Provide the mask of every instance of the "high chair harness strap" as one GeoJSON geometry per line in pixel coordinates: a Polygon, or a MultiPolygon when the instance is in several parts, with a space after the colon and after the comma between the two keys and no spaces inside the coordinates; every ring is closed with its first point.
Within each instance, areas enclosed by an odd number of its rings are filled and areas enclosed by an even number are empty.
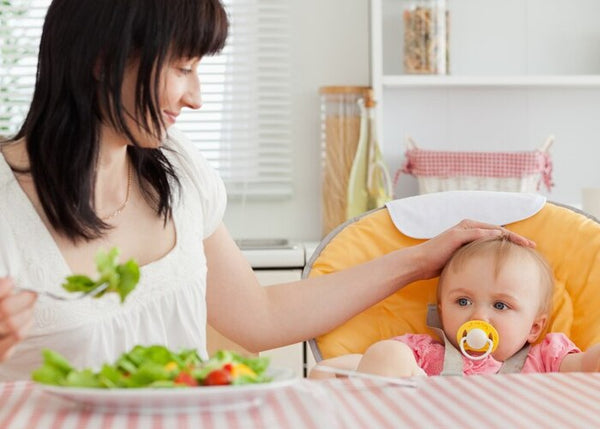
{"type": "MultiPolygon", "coordinates": [[[[447,338],[444,332],[441,328],[441,324],[436,305],[428,304],[427,325],[437,333],[444,340],[445,350],[443,368],[440,375],[463,375],[463,355],[452,344],[447,338]]],[[[517,353],[504,361],[498,372],[499,373],[516,373],[520,372],[524,364],[528,354],[530,346],[526,345],[517,353]]]]}

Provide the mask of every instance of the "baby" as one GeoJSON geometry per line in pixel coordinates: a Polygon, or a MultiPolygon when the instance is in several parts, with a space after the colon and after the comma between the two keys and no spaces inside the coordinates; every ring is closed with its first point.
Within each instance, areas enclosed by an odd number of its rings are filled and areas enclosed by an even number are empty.
{"type": "MultiPolygon", "coordinates": [[[[462,373],[466,375],[498,373],[505,362],[531,344],[530,348],[523,351],[523,362],[517,366],[517,371],[525,373],[531,372],[600,371],[600,343],[582,353],[563,333],[548,333],[541,342],[537,342],[549,319],[552,304],[553,276],[546,260],[536,251],[501,238],[475,241],[458,250],[445,267],[440,277],[437,294],[438,311],[448,347],[453,347],[462,359],[462,373]]],[[[369,347],[364,354],[347,355],[321,361],[319,364],[386,376],[399,377],[442,374],[447,356],[445,345],[428,335],[418,334],[408,334],[378,342],[369,347]]],[[[325,372],[318,372],[318,365],[311,374],[312,379],[326,377],[325,372]]]]}

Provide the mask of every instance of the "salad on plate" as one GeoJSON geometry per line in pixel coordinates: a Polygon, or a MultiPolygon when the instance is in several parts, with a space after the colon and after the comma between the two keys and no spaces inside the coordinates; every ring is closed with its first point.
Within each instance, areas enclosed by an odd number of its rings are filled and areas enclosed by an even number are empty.
{"type": "Polygon", "coordinates": [[[63,356],[56,352],[48,349],[43,350],[44,364],[32,372],[32,380],[42,384],[66,387],[91,388],[162,388],[208,386],[244,385],[270,382],[271,378],[267,373],[269,357],[246,357],[231,351],[220,350],[207,360],[201,359],[196,350],[190,349],[174,352],[161,345],[138,346],[123,354],[112,364],[104,364],[98,372],[87,368],[79,370],[74,368],[63,356]]]}

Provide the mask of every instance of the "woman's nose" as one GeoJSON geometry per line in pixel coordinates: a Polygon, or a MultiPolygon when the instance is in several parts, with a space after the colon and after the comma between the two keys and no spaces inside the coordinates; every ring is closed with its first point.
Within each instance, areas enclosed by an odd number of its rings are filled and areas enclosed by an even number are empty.
{"type": "Polygon", "coordinates": [[[186,107],[193,109],[198,109],[202,106],[201,87],[199,79],[196,76],[189,85],[185,93],[182,98],[183,101],[186,107]]]}

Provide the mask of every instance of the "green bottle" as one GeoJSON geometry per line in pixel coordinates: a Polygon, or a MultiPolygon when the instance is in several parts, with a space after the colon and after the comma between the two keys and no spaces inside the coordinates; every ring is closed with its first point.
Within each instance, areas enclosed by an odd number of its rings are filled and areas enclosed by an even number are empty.
{"type": "Polygon", "coordinates": [[[382,206],[393,198],[393,189],[391,177],[384,161],[383,156],[378,143],[377,134],[377,128],[375,122],[375,100],[366,105],[368,112],[369,127],[368,150],[367,173],[367,191],[368,197],[367,206],[367,210],[371,210],[382,206]]]}
{"type": "Polygon", "coordinates": [[[361,116],[359,138],[356,151],[350,172],[347,191],[347,199],[346,218],[348,219],[359,215],[368,209],[367,175],[368,165],[368,156],[369,122],[365,99],[358,99],[361,116]]]}
{"type": "Polygon", "coordinates": [[[361,121],[359,139],[348,182],[346,219],[352,218],[372,209],[380,207],[392,198],[392,183],[380,149],[377,140],[375,117],[375,103],[371,89],[365,92],[365,98],[358,101],[361,112],[361,121]]]}

